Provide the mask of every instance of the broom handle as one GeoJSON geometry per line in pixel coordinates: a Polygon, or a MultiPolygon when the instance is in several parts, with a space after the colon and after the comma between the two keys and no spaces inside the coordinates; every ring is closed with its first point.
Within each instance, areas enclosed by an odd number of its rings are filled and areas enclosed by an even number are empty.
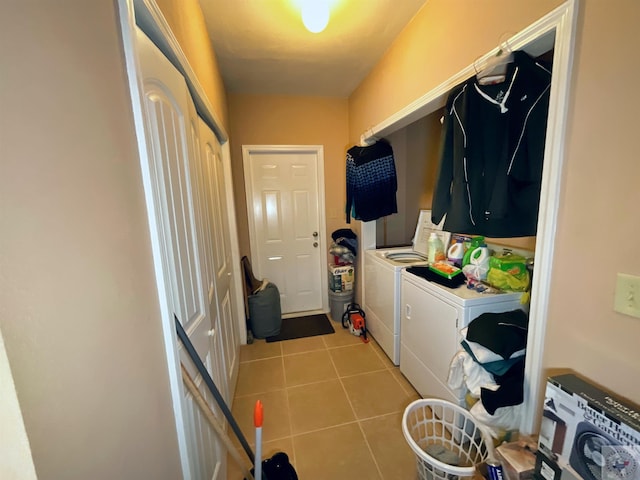
{"type": "Polygon", "coordinates": [[[221,410],[253,465],[255,458],[252,450],[220,393],[195,349],[192,344],[176,315],[174,313],[174,317],[177,333],[182,343],[203,379],[209,390],[214,397],[221,410]]]}
{"type": "Polygon", "coordinates": [[[263,414],[263,406],[261,401],[257,400],[254,410],[254,424],[256,428],[256,446],[254,466],[254,471],[256,479],[262,479],[262,463],[261,459],[262,453],[262,436],[263,414]]]}
{"type": "Polygon", "coordinates": [[[194,398],[201,411],[204,415],[208,422],[218,435],[223,442],[228,451],[242,471],[244,478],[249,479],[254,478],[244,463],[239,453],[222,427],[219,423],[213,412],[183,364],[181,362],[182,376],[184,383],[194,398]]]}

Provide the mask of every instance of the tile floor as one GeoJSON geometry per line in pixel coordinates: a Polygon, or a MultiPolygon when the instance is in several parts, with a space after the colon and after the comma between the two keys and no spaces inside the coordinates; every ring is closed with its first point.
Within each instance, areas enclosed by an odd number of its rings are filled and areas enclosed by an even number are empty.
{"type": "MultiPolygon", "coordinates": [[[[301,480],[389,480],[412,479],[416,478],[415,457],[402,434],[402,415],[407,404],[420,397],[372,338],[367,345],[334,322],[335,334],[271,343],[260,340],[241,347],[238,381],[232,411],[241,429],[254,450],[253,410],[256,400],[260,399],[264,405],[263,443],[263,460],[280,450],[287,453],[301,480]]],[[[229,457],[228,480],[241,480],[244,476],[229,457]]]]}

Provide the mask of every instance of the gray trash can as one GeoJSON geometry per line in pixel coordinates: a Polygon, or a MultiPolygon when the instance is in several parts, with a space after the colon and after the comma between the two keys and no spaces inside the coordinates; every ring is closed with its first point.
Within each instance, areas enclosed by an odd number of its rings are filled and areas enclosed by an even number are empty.
{"type": "Polygon", "coordinates": [[[333,321],[341,323],[343,315],[348,305],[353,302],[354,296],[354,291],[336,292],[329,290],[330,315],[333,321]]]}

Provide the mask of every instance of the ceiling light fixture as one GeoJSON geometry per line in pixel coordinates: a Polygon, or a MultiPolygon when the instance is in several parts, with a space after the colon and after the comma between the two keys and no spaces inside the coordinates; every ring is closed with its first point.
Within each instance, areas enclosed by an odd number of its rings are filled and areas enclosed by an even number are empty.
{"type": "Polygon", "coordinates": [[[303,23],[308,30],[313,33],[318,33],[324,30],[328,24],[330,15],[329,0],[302,0],[301,14],[303,23]]]}

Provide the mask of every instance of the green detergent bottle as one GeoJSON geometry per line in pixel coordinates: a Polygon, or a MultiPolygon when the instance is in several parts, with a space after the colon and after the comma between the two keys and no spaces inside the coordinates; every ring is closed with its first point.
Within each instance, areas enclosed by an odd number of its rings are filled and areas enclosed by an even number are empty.
{"type": "Polygon", "coordinates": [[[462,262],[463,267],[469,264],[472,254],[478,247],[485,246],[485,237],[481,236],[477,236],[472,239],[469,246],[464,255],[462,262]]]}

